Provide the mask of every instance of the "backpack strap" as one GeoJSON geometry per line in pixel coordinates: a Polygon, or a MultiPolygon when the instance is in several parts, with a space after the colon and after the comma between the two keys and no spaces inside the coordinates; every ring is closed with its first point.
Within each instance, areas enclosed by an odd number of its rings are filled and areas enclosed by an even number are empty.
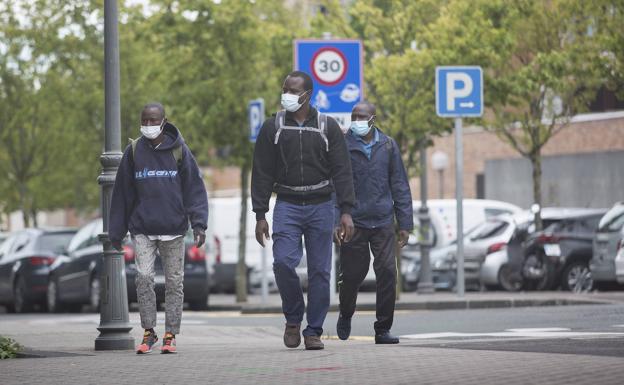
{"type": "Polygon", "coordinates": [[[329,151],[329,147],[327,135],[327,115],[322,113],[318,112],[318,116],[317,118],[320,131],[320,134],[325,142],[326,146],[326,151],[328,152],[329,151]]]}
{"type": "Polygon", "coordinates": [[[277,144],[282,130],[283,130],[285,117],[285,111],[282,110],[277,112],[275,119],[275,124],[276,132],[275,137],[274,144],[277,144]]]}
{"type": "Polygon", "coordinates": [[[178,169],[180,169],[182,164],[183,153],[182,149],[182,145],[176,146],[178,147],[173,148],[172,153],[177,165],[178,169]]]}
{"type": "MultiPolygon", "coordinates": [[[[183,155],[182,146],[183,145],[180,145],[172,149],[172,154],[176,162],[176,163],[178,170],[181,168],[183,155]]],[[[140,138],[140,137],[136,139],[129,138],[130,144],[131,144],[133,161],[134,161],[135,157],[137,143],[140,138]]]]}

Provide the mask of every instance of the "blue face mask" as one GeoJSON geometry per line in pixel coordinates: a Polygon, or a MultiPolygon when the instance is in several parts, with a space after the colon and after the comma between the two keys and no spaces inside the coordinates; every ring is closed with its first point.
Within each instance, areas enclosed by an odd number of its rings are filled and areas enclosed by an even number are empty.
{"type": "Polygon", "coordinates": [[[370,130],[371,128],[369,125],[370,120],[367,121],[353,121],[352,120],[350,129],[354,132],[353,133],[361,137],[366,136],[370,130]]]}

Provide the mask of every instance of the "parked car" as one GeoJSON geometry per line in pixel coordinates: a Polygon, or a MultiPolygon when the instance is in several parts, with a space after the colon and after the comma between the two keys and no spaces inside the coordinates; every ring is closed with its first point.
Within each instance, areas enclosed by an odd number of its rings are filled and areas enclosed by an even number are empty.
{"type": "Polygon", "coordinates": [[[624,202],[617,202],[601,219],[593,240],[593,256],[589,264],[592,278],[598,287],[616,283],[615,262],[615,258],[618,251],[618,244],[622,244],[623,236],[622,231],[624,227],[624,202]]]}
{"type": "MultiPolygon", "coordinates": [[[[560,274],[570,261],[576,260],[575,254],[571,253],[571,242],[565,241],[565,256],[557,261],[557,265],[551,265],[550,258],[546,254],[543,245],[556,240],[545,233],[535,234],[534,215],[528,211],[511,217],[509,238],[506,244],[500,244],[487,252],[485,259],[481,268],[481,279],[483,283],[489,286],[499,285],[507,291],[516,291],[521,289],[534,290],[542,290],[551,288],[554,282],[561,282],[553,278],[560,274]]],[[[572,221],[576,218],[581,218],[586,216],[599,215],[599,211],[592,209],[558,208],[542,208],[541,213],[543,228],[548,229],[565,220],[572,221]]],[[[547,246],[549,253],[554,253],[555,246],[547,246]]]]}
{"type": "MultiPolygon", "coordinates": [[[[78,231],[69,244],[66,254],[59,257],[51,267],[50,278],[48,285],[47,303],[49,311],[78,310],[84,305],[89,305],[94,310],[98,309],[100,301],[100,274],[102,266],[102,255],[103,249],[98,237],[102,230],[102,219],[97,219],[87,224],[78,231]]],[[[194,245],[192,231],[188,231],[185,237],[186,250],[184,268],[184,284],[185,300],[193,310],[205,309],[208,303],[210,276],[210,267],[204,247],[198,248],[194,245]]],[[[134,247],[127,238],[123,246],[127,289],[129,302],[137,302],[135,279],[137,273],[135,261],[134,247]]],[[[158,302],[164,302],[165,281],[161,262],[158,256],[155,265],[155,289],[158,302]]]]}
{"type": "Polygon", "coordinates": [[[76,231],[72,229],[41,229],[29,228],[11,234],[0,247],[0,303],[7,306],[8,310],[19,313],[31,311],[35,305],[45,306],[50,266],[60,254],[64,252],[70,240],[76,231]]]}
{"type": "Polygon", "coordinates": [[[2,232],[0,232],[0,245],[2,245],[2,244],[6,239],[9,235],[9,234],[2,232]]]}
{"type": "MultiPolygon", "coordinates": [[[[430,239],[431,244],[430,255],[430,261],[434,288],[440,290],[450,290],[454,288],[456,279],[456,267],[455,263],[456,245],[456,200],[452,199],[436,200],[427,201],[431,218],[430,239]]],[[[478,225],[482,224],[487,220],[502,214],[513,214],[523,211],[520,207],[504,202],[494,200],[468,199],[463,202],[464,229],[465,235],[465,245],[470,243],[470,231],[475,230],[478,225]]],[[[402,253],[407,271],[420,271],[420,246],[415,235],[413,235],[402,253]]],[[[478,275],[480,263],[472,263],[471,250],[465,250],[465,268],[470,274],[466,276],[470,288],[478,288],[479,283],[478,275]]],[[[415,289],[417,285],[418,275],[410,274],[404,274],[404,289],[415,289]]],[[[418,211],[420,207],[420,201],[414,201],[415,229],[414,234],[418,233],[418,211]]]]}
{"type": "Polygon", "coordinates": [[[547,227],[542,231],[531,235],[525,245],[525,260],[533,259],[537,261],[544,260],[540,264],[546,267],[546,276],[545,289],[560,288],[567,291],[582,292],[592,290],[593,282],[589,268],[589,262],[592,257],[592,246],[594,235],[598,227],[598,223],[607,210],[600,209],[587,209],[578,211],[547,227]]]}
{"type": "Polygon", "coordinates": [[[620,242],[618,246],[618,251],[616,257],[614,261],[615,268],[616,280],[618,284],[624,284],[624,242],[620,242]]]}

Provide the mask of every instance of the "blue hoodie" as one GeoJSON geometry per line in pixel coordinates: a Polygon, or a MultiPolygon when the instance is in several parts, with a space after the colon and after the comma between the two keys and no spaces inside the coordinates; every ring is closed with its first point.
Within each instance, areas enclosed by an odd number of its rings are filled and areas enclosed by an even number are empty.
{"type": "Polygon", "coordinates": [[[182,235],[186,233],[190,222],[192,228],[207,229],[208,206],[207,195],[200,171],[194,158],[176,127],[167,121],[164,128],[164,141],[154,149],[150,141],[144,137],[138,138],[134,155],[131,144],[126,147],[118,169],[112,197],[109,220],[109,236],[112,241],[121,241],[129,230],[131,234],[156,235],[182,235]],[[172,149],[182,145],[182,160],[177,164],[172,149]]]}

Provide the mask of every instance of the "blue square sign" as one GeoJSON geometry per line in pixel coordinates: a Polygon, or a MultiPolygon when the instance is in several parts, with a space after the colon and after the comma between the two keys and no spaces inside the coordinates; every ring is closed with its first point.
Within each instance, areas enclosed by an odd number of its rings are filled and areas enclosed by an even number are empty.
{"type": "Polygon", "coordinates": [[[255,143],[260,130],[263,124],[265,112],[264,100],[260,98],[250,101],[248,105],[248,115],[250,134],[249,138],[252,143],[255,143]]]}
{"type": "Polygon", "coordinates": [[[349,126],[352,107],[363,99],[363,50],[361,41],[357,40],[294,40],[294,68],[305,72],[311,75],[314,89],[311,99],[312,105],[320,111],[334,117],[344,130],[349,126]]]}
{"type": "Polygon", "coordinates": [[[440,66],[436,68],[436,112],[439,117],[480,117],[483,113],[483,79],[481,67],[475,66],[440,66]]]}

